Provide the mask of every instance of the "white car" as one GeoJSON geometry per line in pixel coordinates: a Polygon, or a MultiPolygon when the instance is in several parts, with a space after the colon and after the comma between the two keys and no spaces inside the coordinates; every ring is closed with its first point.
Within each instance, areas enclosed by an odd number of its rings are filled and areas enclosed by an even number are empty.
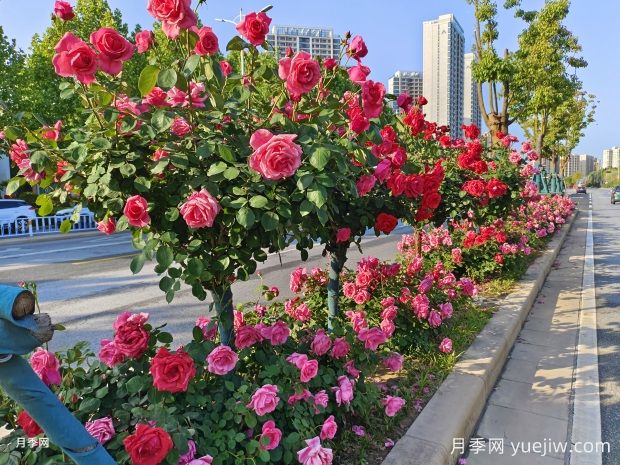
{"type": "MultiPolygon", "coordinates": [[[[74,205],[74,207],[58,210],[55,215],[56,217],[60,217],[63,219],[70,219],[76,207],[74,205]]],[[[86,207],[83,207],[80,212],[80,216],[86,216],[93,217],[94,215],[95,214],[86,207]]]]}
{"type": "Polygon", "coordinates": [[[37,217],[36,212],[36,208],[22,200],[14,199],[0,199],[0,228],[2,231],[15,232],[25,232],[28,228],[28,220],[35,220],[37,217]]]}

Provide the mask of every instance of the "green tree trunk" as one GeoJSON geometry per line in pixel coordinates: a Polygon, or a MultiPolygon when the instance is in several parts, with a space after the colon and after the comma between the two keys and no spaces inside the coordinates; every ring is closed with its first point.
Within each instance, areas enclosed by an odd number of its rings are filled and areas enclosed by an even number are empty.
{"type": "Polygon", "coordinates": [[[230,286],[226,286],[212,291],[211,292],[215,310],[218,318],[218,326],[221,342],[224,345],[231,346],[234,339],[234,320],[233,295],[230,286]]]}
{"type": "Polygon", "coordinates": [[[347,250],[347,246],[338,246],[332,250],[330,254],[331,258],[330,262],[329,277],[327,285],[328,320],[328,330],[333,330],[334,322],[339,313],[339,304],[338,304],[340,292],[340,274],[342,271],[347,258],[346,254],[347,250]]]}

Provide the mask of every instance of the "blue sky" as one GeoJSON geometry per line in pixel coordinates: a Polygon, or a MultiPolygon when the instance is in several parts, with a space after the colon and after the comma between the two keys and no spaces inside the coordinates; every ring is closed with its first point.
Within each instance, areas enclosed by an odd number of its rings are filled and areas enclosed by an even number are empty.
{"type": "MultiPolygon", "coordinates": [[[[454,13],[465,31],[467,52],[471,49],[473,32],[473,9],[463,0],[295,0],[270,0],[274,8],[269,12],[274,24],[282,24],[333,27],[339,34],[349,30],[364,37],[369,49],[365,62],[373,70],[370,78],[384,82],[395,69],[422,70],[422,22],[446,13],[454,13]]],[[[620,36],[617,32],[620,15],[620,2],[608,0],[597,2],[589,0],[573,0],[567,25],[580,39],[589,67],[579,73],[587,91],[596,95],[599,102],[595,123],[589,127],[575,153],[588,153],[600,157],[603,149],[620,144],[620,119],[617,114],[620,101],[620,69],[617,58],[620,47],[620,36]]],[[[20,47],[27,49],[32,35],[47,28],[54,0],[0,0],[0,23],[8,36],[16,39],[20,47]]],[[[215,18],[234,18],[242,7],[245,12],[257,10],[268,4],[268,0],[211,0],[199,12],[202,22],[212,26],[220,38],[222,46],[235,32],[231,24],[214,22],[215,18]]],[[[148,29],[153,21],[146,11],[146,0],[108,0],[110,7],[121,9],[125,21],[131,26],[137,23],[148,29]]],[[[522,29],[522,23],[503,11],[500,17],[500,46],[515,49],[517,33],[522,29]]],[[[523,0],[525,8],[540,8],[544,0],[523,0]]]]}

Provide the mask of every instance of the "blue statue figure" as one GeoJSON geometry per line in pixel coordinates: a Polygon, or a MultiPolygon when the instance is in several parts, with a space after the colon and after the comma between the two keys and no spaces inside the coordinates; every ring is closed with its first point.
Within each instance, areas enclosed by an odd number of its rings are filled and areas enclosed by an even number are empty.
{"type": "Polygon", "coordinates": [[[55,395],[40,379],[21,355],[26,354],[51,339],[53,334],[53,328],[49,314],[33,315],[35,306],[34,295],[22,288],[0,285],[0,389],[25,409],[44,431],[52,442],[57,445],[78,465],[116,465],[116,461],[106,451],[85,429],[83,425],[71,414],[55,395]]]}

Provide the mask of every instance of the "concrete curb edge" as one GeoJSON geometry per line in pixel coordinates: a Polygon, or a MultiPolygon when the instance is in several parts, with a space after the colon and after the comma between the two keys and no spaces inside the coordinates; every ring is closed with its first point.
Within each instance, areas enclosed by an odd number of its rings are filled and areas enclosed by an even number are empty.
{"type": "Polygon", "coordinates": [[[448,376],[405,434],[396,444],[381,465],[454,465],[459,457],[459,449],[453,452],[454,438],[463,438],[466,445],[475,427],[518,334],[563,245],[580,211],[575,210],[559,233],[552,240],[541,256],[534,261],[519,282],[518,289],[505,297],[502,308],[498,310],[455,365],[452,373],[448,376]]]}

